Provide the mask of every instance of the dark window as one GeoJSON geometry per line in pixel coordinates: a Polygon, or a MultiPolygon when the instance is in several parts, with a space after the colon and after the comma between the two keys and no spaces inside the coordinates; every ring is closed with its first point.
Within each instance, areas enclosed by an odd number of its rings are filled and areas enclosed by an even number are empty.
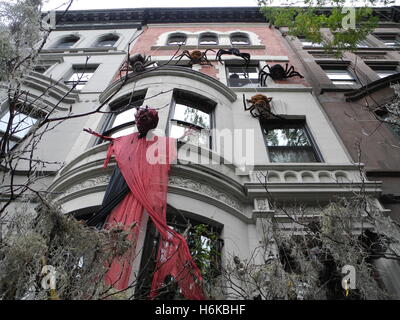
{"type": "Polygon", "coordinates": [[[79,39],[79,37],[71,35],[72,36],[68,36],[60,40],[54,47],[55,48],[71,48],[79,39]]]}
{"type": "Polygon", "coordinates": [[[50,68],[50,65],[36,65],[33,70],[36,72],[43,74],[44,73],[50,68]]]}
{"type": "Polygon", "coordinates": [[[69,76],[68,80],[64,81],[65,84],[69,86],[74,86],[75,84],[75,90],[80,90],[84,87],[95,72],[97,68],[97,66],[74,66],[73,69],[73,73],[69,76]]]}
{"type": "Polygon", "coordinates": [[[180,34],[173,34],[169,36],[167,43],[167,45],[185,45],[186,41],[186,35],[184,34],[178,33],[180,34]]]}
{"type": "MultiPolygon", "coordinates": [[[[182,235],[186,230],[187,238],[187,243],[191,254],[195,262],[200,269],[207,286],[212,280],[220,274],[221,266],[221,254],[223,242],[220,236],[222,229],[222,225],[210,221],[206,221],[201,217],[188,217],[184,215],[178,210],[168,205],[167,210],[167,225],[182,235]]],[[[156,230],[152,222],[150,221],[147,228],[138,278],[138,284],[135,291],[136,299],[147,299],[151,288],[151,283],[155,268],[159,242],[156,230]]],[[[182,298],[178,288],[174,283],[172,277],[167,276],[164,282],[166,287],[161,290],[156,299],[169,300],[182,298]]]]}
{"type": "Polygon", "coordinates": [[[347,66],[322,66],[322,68],[325,72],[328,77],[332,82],[333,84],[338,85],[355,85],[357,82],[353,74],[349,71],[347,66]]]}
{"type": "Polygon", "coordinates": [[[215,106],[214,102],[198,95],[184,91],[176,91],[174,94],[174,98],[173,105],[171,109],[170,132],[170,136],[176,138],[180,138],[186,133],[188,134],[179,141],[186,142],[206,148],[211,148],[211,134],[210,130],[212,129],[212,111],[215,106]]]}
{"type": "Polygon", "coordinates": [[[243,33],[235,33],[230,36],[231,44],[234,45],[250,45],[250,41],[248,35],[243,33]]]}
{"type": "Polygon", "coordinates": [[[123,97],[114,102],[110,107],[110,111],[114,111],[108,119],[105,124],[103,135],[108,136],[115,138],[137,132],[135,121],[136,108],[142,106],[145,97],[146,91],[139,91],[141,92],[136,92],[133,96],[129,95],[123,97]]]}
{"type": "Polygon", "coordinates": [[[237,65],[227,65],[226,69],[228,86],[231,87],[258,87],[259,83],[258,72],[259,72],[258,67],[254,65],[250,65],[247,69],[243,66],[237,65]]]}
{"type": "Polygon", "coordinates": [[[102,37],[96,44],[95,46],[98,47],[113,47],[115,43],[116,43],[119,38],[117,35],[109,35],[102,37]]]}
{"type": "Polygon", "coordinates": [[[376,37],[383,42],[384,42],[387,47],[395,48],[400,47],[400,41],[398,36],[396,35],[398,34],[375,34],[376,37]]]}
{"type": "Polygon", "coordinates": [[[384,78],[397,73],[400,71],[397,69],[397,65],[379,65],[367,64],[371,67],[370,68],[374,70],[380,78],[384,78]]]}
{"type": "Polygon", "coordinates": [[[218,37],[216,34],[212,33],[204,33],[200,35],[199,40],[199,45],[218,45],[218,37]]]}
{"type": "MultiPolygon", "coordinates": [[[[34,111],[30,108],[17,107],[17,109],[14,113],[14,117],[13,117],[9,139],[9,147],[10,149],[16,145],[18,141],[24,138],[39,119],[44,117],[46,115],[40,111],[34,111]]],[[[7,130],[8,124],[10,120],[10,112],[8,111],[0,117],[0,136],[3,136],[7,130]]]]}
{"type": "Polygon", "coordinates": [[[320,158],[313,143],[310,133],[309,133],[304,120],[291,120],[289,119],[282,124],[282,120],[276,121],[266,121],[261,124],[269,156],[270,162],[290,163],[321,162],[320,158]]]}

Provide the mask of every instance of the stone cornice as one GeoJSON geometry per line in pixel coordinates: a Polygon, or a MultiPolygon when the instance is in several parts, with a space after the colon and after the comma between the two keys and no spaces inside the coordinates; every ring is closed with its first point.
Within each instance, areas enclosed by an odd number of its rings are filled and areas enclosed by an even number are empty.
{"type": "MultiPolygon", "coordinates": [[[[136,8],[114,9],[88,10],[72,10],[67,12],[63,17],[64,11],[57,11],[57,29],[85,29],[114,28],[122,27],[129,28],[136,28],[142,25],[158,23],[227,23],[231,22],[266,23],[266,18],[260,11],[258,5],[253,7],[221,7],[179,8],[136,8]]],[[[381,22],[400,22],[400,11],[398,5],[393,7],[373,8],[375,14],[380,18],[381,22]]],[[[316,11],[323,14],[330,12],[333,8],[324,8],[316,11]]]]}

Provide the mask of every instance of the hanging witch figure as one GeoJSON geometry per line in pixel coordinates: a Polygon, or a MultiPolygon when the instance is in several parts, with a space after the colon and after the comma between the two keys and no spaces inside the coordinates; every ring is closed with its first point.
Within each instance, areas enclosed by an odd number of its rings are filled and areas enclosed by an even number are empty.
{"type": "Polygon", "coordinates": [[[119,290],[125,290],[129,285],[136,248],[135,244],[144,212],[146,212],[155,226],[160,236],[156,267],[153,277],[150,298],[154,299],[167,276],[174,278],[186,299],[204,299],[203,291],[201,287],[202,278],[199,270],[191,257],[189,249],[185,239],[178,233],[167,226],[166,217],[168,178],[171,163],[177,158],[176,145],[176,139],[168,137],[155,136],[153,132],[158,123],[158,111],[147,107],[136,110],[135,119],[138,132],[116,138],[103,136],[89,129],[83,130],[110,142],[104,164],[106,168],[112,155],[114,156],[117,164],[106,190],[100,210],[87,221],[87,225],[102,228],[120,227],[127,228],[135,224],[134,231],[130,233],[132,248],[122,256],[114,258],[105,277],[105,283],[119,290]]]}

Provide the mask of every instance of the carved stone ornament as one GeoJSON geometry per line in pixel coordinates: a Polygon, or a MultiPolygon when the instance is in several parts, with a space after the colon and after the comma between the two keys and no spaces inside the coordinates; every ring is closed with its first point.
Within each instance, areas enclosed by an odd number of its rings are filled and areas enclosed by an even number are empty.
{"type": "Polygon", "coordinates": [[[187,189],[206,195],[224,203],[234,208],[239,211],[243,212],[244,209],[240,202],[232,196],[224,192],[218,190],[212,186],[207,184],[201,183],[197,181],[187,178],[176,176],[169,176],[169,185],[175,186],[187,189]]]}
{"type": "Polygon", "coordinates": [[[269,209],[268,200],[266,199],[256,199],[255,202],[255,210],[260,211],[268,211],[269,209]]]}

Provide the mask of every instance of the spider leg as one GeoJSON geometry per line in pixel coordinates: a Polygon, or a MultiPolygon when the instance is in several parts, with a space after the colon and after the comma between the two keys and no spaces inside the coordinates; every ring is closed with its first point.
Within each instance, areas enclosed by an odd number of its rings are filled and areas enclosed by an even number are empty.
{"type": "Polygon", "coordinates": [[[250,110],[251,115],[256,118],[260,116],[260,112],[259,114],[255,114],[252,112],[256,109],[255,108],[253,105],[252,108],[250,110]]]}
{"type": "Polygon", "coordinates": [[[208,48],[210,49],[206,49],[204,53],[205,54],[209,51],[215,52],[215,50],[208,48]]]}
{"type": "Polygon", "coordinates": [[[292,71],[287,77],[287,78],[291,77],[298,76],[301,78],[304,78],[300,73],[296,71],[292,71]]]}
{"type": "Polygon", "coordinates": [[[232,54],[228,51],[223,49],[220,49],[217,53],[216,58],[222,65],[223,63],[221,59],[222,54],[232,54]]]}
{"type": "MultiPolygon", "coordinates": [[[[287,73],[290,72],[290,68],[289,67],[289,71],[288,71],[288,63],[286,63],[285,68],[285,69],[284,73],[287,74],[287,73]]],[[[292,69],[294,67],[292,66],[291,66],[292,69]]]]}
{"type": "Polygon", "coordinates": [[[241,53],[241,55],[240,56],[245,60],[246,64],[245,63],[246,70],[247,70],[250,63],[250,56],[251,58],[250,54],[246,53],[241,53]]]}
{"type": "Polygon", "coordinates": [[[244,93],[243,96],[243,100],[244,110],[247,111],[253,107],[251,106],[247,108],[246,107],[247,104],[244,93]]]}
{"type": "Polygon", "coordinates": [[[189,58],[191,62],[191,60],[192,60],[190,56],[191,55],[189,55],[187,50],[186,50],[181,53],[183,54],[178,55],[176,58],[180,57],[179,58],[176,62],[175,64],[177,64],[184,56],[189,58]]]}
{"type": "Polygon", "coordinates": [[[271,74],[264,72],[261,75],[260,84],[262,84],[260,85],[266,87],[266,81],[268,77],[271,74]]]}
{"type": "Polygon", "coordinates": [[[202,52],[202,57],[199,59],[201,60],[203,59],[205,63],[206,61],[206,65],[208,65],[212,66],[212,64],[208,59],[206,53],[208,50],[213,50],[211,49],[207,49],[203,54],[202,52]]]}

